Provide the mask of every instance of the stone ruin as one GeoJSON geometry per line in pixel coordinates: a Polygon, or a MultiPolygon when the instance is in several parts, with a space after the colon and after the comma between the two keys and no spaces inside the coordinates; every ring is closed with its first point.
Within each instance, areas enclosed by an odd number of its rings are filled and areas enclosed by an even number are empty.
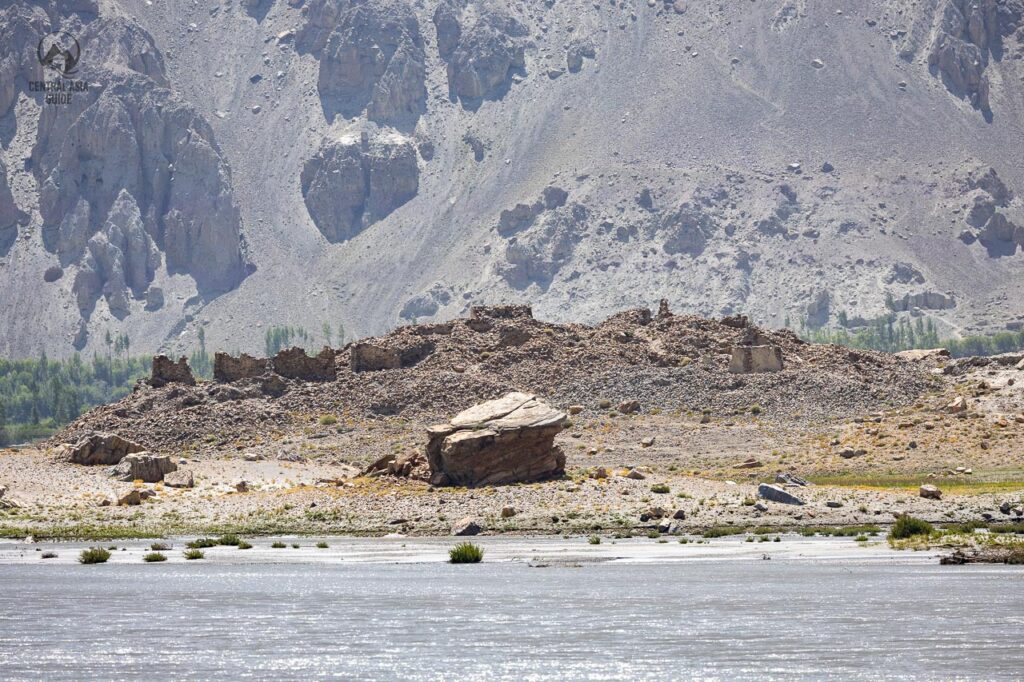
{"type": "Polygon", "coordinates": [[[289,349],[280,351],[270,362],[273,372],[285,378],[307,381],[334,381],[336,377],[336,370],[335,363],[336,351],[325,346],[317,356],[309,357],[303,349],[296,347],[289,349]]]}
{"type": "Polygon", "coordinates": [[[512,392],[501,398],[479,404],[460,413],[448,423],[430,427],[428,431],[427,457],[431,473],[431,484],[439,485],[477,486],[535,481],[564,475],[565,455],[553,443],[555,436],[565,428],[567,415],[547,405],[530,394],[512,392]]]}
{"type": "Polygon", "coordinates": [[[501,305],[497,306],[472,306],[470,310],[470,320],[489,319],[508,319],[533,318],[532,309],[530,305],[501,305]]]}
{"type": "Polygon", "coordinates": [[[226,353],[218,352],[215,353],[213,374],[215,381],[224,383],[247,379],[259,378],[268,371],[268,360],[264,358],[255,358],[243,353],[238,359],[226,353]]]}
{"type": "Polygon", "coordinates": [[[392,349],[368,343],[354,343],[350,349],[350,368],[354,372],[376,371],[401,367],[401,357],[397,350],[392,349]]]}
{"type": "Polygon", "coordinates": [[[729,367],[729,372],[737,374],[741,374],[783,371],[783,355],[780,347],[769,345],[759,345],[755,346],[733,346],[729,367]]]}
{"type": "Polygon", "coordinates": [[[176,363],[163,355],[158,355],[153,358],[151,374],[149,384],[154,387],[161,387],[171,383],[179,383],[189,385],[195,385],[196,381],[185,357],[181,357],[176,363]]]}

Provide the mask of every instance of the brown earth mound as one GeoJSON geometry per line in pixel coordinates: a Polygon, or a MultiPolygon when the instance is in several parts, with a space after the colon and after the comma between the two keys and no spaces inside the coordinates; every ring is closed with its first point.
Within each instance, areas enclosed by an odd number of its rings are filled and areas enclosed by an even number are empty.
{"type": "Polygon", "coordinates": [[[198,441],[217,446],[231,444],[243,446],[250,438],[308,428],[310,415],[334,414],[355,417],[397,416],[423,423],[435,422],[481,401],[518,391],[534,394],[559,408],[577,404],[592,413],[626,401],[638,401],[642,413],[654,410],[726,414],[758,405],[765,420],[833,419],[912,402],[936,381],[922,365],[882,353],[805,343],[790,331],[761,330],[736,317],[720,321],[673,315],[664,308],[656,318],[646,309],[624,311],[596,326],[552,324],[534,319],[528,307],[475,308],[470,317],[443,324],[405,326],[387,335],[347,346],[335,354],[335,380],[314,382],[292,379],[271,373],[255,379],[155,387],[142,383],[122,401],[90,411],[55,437],[53,443],[69,442],[95,431],[113,431],[156,451],[174,450],[198,441]],[[765,344],[779,349],[784,358],[784,370],[767,373],[735,374],[728,370],[733,347],[765,344]],[[377,371],[361,371],[360,360],[352,367],[353,350],[362,354],[370,343],[376,356],[392,358],[377,371]]]}

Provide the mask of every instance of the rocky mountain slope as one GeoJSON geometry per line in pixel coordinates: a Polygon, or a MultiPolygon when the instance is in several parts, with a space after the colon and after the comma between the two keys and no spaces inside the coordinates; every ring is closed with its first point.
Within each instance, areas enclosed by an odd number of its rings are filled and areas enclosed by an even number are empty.
{"type": "Polygon", "coordinates": [[[669,299],[674,309],[712,317],[743,312],[765,325],[830,325],[886,312],[930,316],[944,334],[991,331],[1024,324],[1019,288],[1024,272],[1024,2],[1020,0],[759,0],[748,3],[641,1],[367,0],[13,0],[0,11],[0,238],[0,355],[104,349],[105,334],[130,333],[134,350],[176,353],[196,347],[201,328],[208,347],[256,352],[271,325],[344,325],[352,336],[375,334],[407,322],[455,318],[475,302],[530,302],[541,319],[598,321],[611,310],[669,299]],[[30,83],[58,77],[37,59],[38,39],[57,29],[72,34],[82,47],[77,78],[89,84],[66,104],[50,104],[30,83]]]}

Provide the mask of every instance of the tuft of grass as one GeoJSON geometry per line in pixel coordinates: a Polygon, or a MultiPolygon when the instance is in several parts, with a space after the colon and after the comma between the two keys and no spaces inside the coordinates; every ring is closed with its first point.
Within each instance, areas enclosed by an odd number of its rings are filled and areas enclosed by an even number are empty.
{"type": "Polygon", "coordinates": [[[591,535],[588,539],[588,543],[592,545],[597,545],[601,544],[601,537],[597,535],[591,535]]]}
{"type": "Polygon", "coordinates": [[[221,536],[216,540],[216,544],[222,546],[238,546],[240,539],[237,535],[233,534],[226,534],[221,536]]]}
{"type": "Polygon", "coordinates": [[[290,546],[294,549],[296,549],[300,548],[300,544],[298,543],[294,543],[290,546]]]}
{"type": "Polygon", "coordinates": [[[171,545],[166,543],[161,542],[151,543],[150,549],[154,551],[167,551],[171,549],[171,545]]]}
{"type": "Polygon", "coordinates": [[[277,549],[285,548],[286,544],[282,542],[278,541],[273,542],[270,547],[277,549]]]}
{"type": "Polygon", "coordinates": [[[471,563],[477,563],[481,562],[485,551],[480,547],[472,543],[465,542],[452,547],[449,552],[449,561],[454,564],[471,563]]]}
{"type": "Polygon", "coordinates": [[[197,549],[188,549],[183,553],[183,557],[187,560],[194,560],[203,559],[205,555],[201,550],[197,549]]]}
{"type": "Polygon", "coordinates": [[[655,484],[651,486],[651,492],[658,494],[666,494],[670,492],[670,487],[666,484],[655,484]]]}
{"type": "Polygon", "coordinates": [[[167,557],[163,554],[159,552],[152,552],[146,555],[142,558],[146,562],[162,562],[167,561],[167,557]]]}
{"type": "Polygon", "coordinates": [[[707,539],[724,537],[732,535],[744,534],[745,530],[743,527],[725,526],[716,526],[704,530],[701,536],[707,539]]]}
{"type": "Polygon", "coordinates": [[[932,525],[922,520],[913,517],[907,514],[902,514],[897,519],[890,532],[890,538],[895,539],[905,539],[913,536],[922,535],[930,535],[934,530],[932,525]]]}
{"type": "Polygon", "coordinates": [[[338,421],[337,417],[333,415],[327,414],[319,417],[319,424],[323,426],[327,426],[336,425],[338,421]]]}
{"type": "Polygon", "coordinates": [[[110,551],[102,548],[89,548],[81,552],[79,558],[79,562],[83,564],[94,564],[105,563],[111,556],[110,551]]]}
{"type": "Polygon", "coordinates": [[[869,538],[865,535],[859,535],[855,537],[855,541],[858,542],[867,542],[869,538]]]}
{"type": "Polygon", "coordinates": [[[250,549],[254,546],[253,545],[243,540],[240,540],[237,546],[238,549],[243,550],[250,549]]]}
{"type": "Polygon", "coordinates": [[[56,552],[50,551],[46,551],[41,554],[41,559],[48,559],[57,558],[58,556],[56,552]]]}
{"type": "Polygon", "coordinates": [[[199,549],[215,547],[219,544],[217,540],[213,538],[197,538],[197,539],[186,544],[186,547],[192,549],[199,549]]]}
{"type": "Polygon", "coordinates": [[[319,549],[326,549],[329,547],[328,543],[324,541],[321,541],[316,543],[316,547],[319,549]]]}

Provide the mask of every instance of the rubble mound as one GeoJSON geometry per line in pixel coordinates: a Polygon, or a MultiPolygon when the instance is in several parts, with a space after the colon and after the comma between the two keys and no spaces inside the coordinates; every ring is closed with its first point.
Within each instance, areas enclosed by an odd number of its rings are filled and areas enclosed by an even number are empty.
{"type": "Polygon", "coordinates": [[[436,485],[475,486],[534,481],[564,475],[565,456],[553,443],[553,438],[566,427],[567,415],[550,407],[530,394],[512,392],[499,399],[488,401],[461,412],[448,423],[431,427],[428,431],[427,455],[432,475],[431,482],[436,485]]]}
{"type": "MultiPolygon", "coordinates": [[[[144,382],[120,402],[95,409],[64,429],[53,442],[67,442],[97,430],[116,431],[136,440],[152,452],[172,451],[186,444],[230,442],[243,446],[272,434],[304,429],[324,413],[375,418],[396,417],[432,424],[468,407],[516,391],[540,397],[557,408],[579,406],[591,415],[608,410],[603,405],[635,404],[637,411],[705,411],[725,415],[760,405],[765,420],[836,419],[869,412],[885,401],[897,406],[911,403],[931,386],[927,366],[884,353],[805,343],[792,332],[760,329],[739,315],[719,321],[671,313],[664,304],[656,317],[646,308],[621,312],[595,326],[547,323],[534,318],[529,306],[473,307],[469,317],[440,324],[404,326],[382,337],[368,338],[333,352],[333,368],[326,355],[306,360],[320,368],[312,373],[289,372],[280,356],[270,361],[270,371],[257,376],[222,373],[222,379],[192,386],[177,382],[154,388],[144,382]],[[775,371],[735,374],[730,371],[733,347],[767,346],[785,356],[785,366],[775,371]]],[[[253,359],[245,365],[258,368],[268,361],[253,359]]]]}

